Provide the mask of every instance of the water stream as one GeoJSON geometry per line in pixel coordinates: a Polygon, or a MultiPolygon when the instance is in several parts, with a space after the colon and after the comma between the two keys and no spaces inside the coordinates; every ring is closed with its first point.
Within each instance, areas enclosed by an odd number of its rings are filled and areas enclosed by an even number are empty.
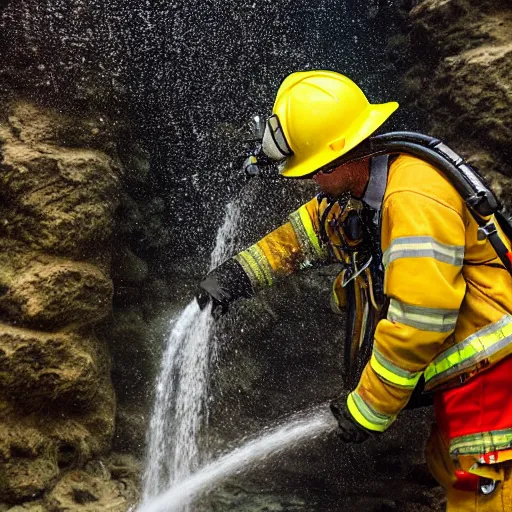
{"type": "MultiPolygon", "coordinates": [[[[194,299],[183,311],[176,321],[169,335],[157,381],[154,407],[149,429],[146,467],[143,477],[143,502],[158,494],[179,480],[187,476],[202,463],[198,447],[198,435],[204,420],[209,382],[209,369],[216,356],[213,333],[214,323],[210,306],[201,311],[194,299]]],[[[214,249],[211,256],[210,269],[214,268],[232,254],[234,237],[240,210],[231,202],[227,207],[224,221],[218,232],[214,249]]]]}
{"type": "Polygon", "coordinates": [[[144,503],[137,512],[168,512],[181,510],[183,506],[189,504],[194,497],[206,491],[226,478],[251,468],[265,460],[270,456],[297,446],[306,440],[317,436],[334,428],[336,423],[330,414],[327,405],[323,405],[308,412],[299,414],[288,420],[270,429],[266,429],[265,433],[235,449],[203,467],[195,473],[177,482],[161,495],[144,503]]]}
{"type": "MultiPolygon", "coordinates": [[[[140,512],[177,511],[188,510],[193,498],[227,477],[248,468],[285,449],[290,449],[305,440],[328,430],[333,421],[326,407],[299,414],[271,429],[266,429],[263,434],[210,463],[204,460],[198,448],[198,436],[205,419],[210,369],[216,357],[215,340],[213,334],[214,324],[210,306],[201,311],[194,299],[177,318],[169,335],[157,381],[155,403],[148,436],[147,462],[143,478],[143,496],[140,512]]],[[[210,269],[214,268],[232,254],[235,231],[239,213],[234,204],[228,204],[224,222],[218,232],[215,247],[211,256],[210,269]]]]}

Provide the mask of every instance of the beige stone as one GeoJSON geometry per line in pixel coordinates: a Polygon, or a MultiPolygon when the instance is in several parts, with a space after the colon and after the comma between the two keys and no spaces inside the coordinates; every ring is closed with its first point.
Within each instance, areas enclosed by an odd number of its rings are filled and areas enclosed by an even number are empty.
{"type": "Polygon", "coordinates": [[[46,333],[0,324],[0,392],[5,396],[17,400],[23,400],[23,409],[36,410],[50,402],[63,402],[75,407],[85,407],[98,391],[100,364],[98,360],[98,343],[94,338],[81,336],[76,333],[46,333]]]}
{"type": "Polygon", "coordinates": [[[18,269],[11,255],[3,253],[0,257],[2,270],[0,280],[4,287],[4,293],[0,297],[0,310],[12,320],[25,325],[55,330],[61,326],[68,325],[80,326],[99,320],[110,312],[113,289],[111,280],[95,265],[67,260],[42,258],[35,254],[32,261],[25,259],[25,265],[18,269]]]}
{"type": "MultiPolygon", "coordinates": [[[[110,246],[119,186],[117,159],[104,151],[109,140],[101,121],[93,118],[72,118],[55,110],[22,100],[14,99],[0,111],[0,141],[3,158],[0,166],[0,501],[15,502],[44,498],[62,476],[110,450],[114,429],[115,397],[110,378],[110,357],[106,345],[94,336],[94,325],[111,312],[113,287],[110,275],[110,246]]],[[[56,510],[55,506],[39,502],[40,510],[56,510]]],[[[35,512],[38,508],[24,508],[35,512]]]]}
{"type": "Polygon", "coordinates": [[[117,481],[107,480],[93,476],[83,471],[71,471],[63,477],[48,495],[46,500],[48,508],[53,511],[68,510],[80,510],[86,512],[97,512],[101,510],[112,512],[126,512],[129,508],[138,499],[138,493],[134,484],[131,480],[122,479],[117,481]]]}

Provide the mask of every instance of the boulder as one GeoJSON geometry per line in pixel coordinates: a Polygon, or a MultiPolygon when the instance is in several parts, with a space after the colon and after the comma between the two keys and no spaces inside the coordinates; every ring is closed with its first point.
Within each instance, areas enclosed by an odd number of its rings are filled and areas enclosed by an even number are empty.
{"type": "Polygon", "coordinates": [[[97,266],[86,263],[47,257],[43,254],[34,253],[30,254],[25,253],[22,262],[15,262],[12,253],[3,253],[0,257],[2,263],[2,278],[3,293],[0,297],[0,315],[14,323],[43,329],[54,330],[66,325],[82,326],[100,320],[110,312],[113,290],[112,281],[97,266]]]}
{"type": "Polygon", "coordinates": [[[410,13],[411,27],[407,51],[415,63],[406,70],[403,82],[412,108],[425,117],[425,129],[450,144],[481,170],[502,198],[507,202],[512,181],[511,148],[509,142],[512,136],[512,95],[511,91],[512,47],[510,36],[512,29],[512,16],[509,3],[505,0],[491,0],[475,3],[468,0],[423,0],[410,13]]]}

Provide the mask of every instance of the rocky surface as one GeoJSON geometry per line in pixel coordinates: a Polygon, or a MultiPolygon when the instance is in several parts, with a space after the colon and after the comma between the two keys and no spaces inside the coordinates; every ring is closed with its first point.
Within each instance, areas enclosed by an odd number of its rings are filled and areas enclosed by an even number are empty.
{"type": "Polygon", "coordinates": [[[423,0],[410,11],[410,29],[408,45],[404,50],[406,57],[401,60],[405,74],[403,82],[412,108],[425,117],[425,127],[430,133],[444,139],[481,170],[506,204],[510,199],[512,191],[512,173],[510,140],[512,135],[512,43],[510,36],[512,29],[512,12],[508,0],[488,0],[476,3],[468,0],[423,0]]]}
{"type": "Polygon", "coordinates": [[[153,255],[174,244],[162,220],[166,204],[149,182],[149,155],[141,142],[133,138],[125,90],[120,85],[122,44],[111,45],[111,30],[126,34],[125,22],[112,15],[105,26],[105,10],[88,2],[44,1],[0,2],[0,276],[0,511],[18,503],[28,510],[97,510],[103,508],[125,511],[138,497],[139,468],[129,454],[142,456],[150,402],[149,396],[169,319],[181,302],[175,268],[153,255]],[[104,456],[120,449],[126,458],[113,469],[104,456]],[[100,477],[86,469],[101,460],[109,471],[100,477]]]}
{"type": "Polygon", "coordinates": [[[110,272],[112,230],[119,194],[119,160],[109,149],[103,121],[97,118],[72,118],[50,107],[23,100],[9,99],[0,106],[0,218],[0,490],[0,501],[11,503],[42,499],[38,506],[42,510],[64,510],[71,503],[112,501],[114,495],[118,502],[117,510],[124,510],[136,497],[134,485],[103,475],[104,484],[94,483],[99,477],[80,472],[111,451],[116,407],[110,372],[110,353],[94,331],[97,323],[111,313],[113,288],[110,272]]]}

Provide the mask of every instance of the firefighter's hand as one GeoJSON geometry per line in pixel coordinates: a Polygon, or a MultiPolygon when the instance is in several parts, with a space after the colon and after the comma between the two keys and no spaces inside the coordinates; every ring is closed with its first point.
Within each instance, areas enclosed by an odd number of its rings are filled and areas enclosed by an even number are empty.
{"type": "Polygon", "coordinates": [[[215,315],[226,313],[230,304],[236,300],[243,297],[247,298],[253,296],[252,286],[248,277],[240,264],[232,259],[225,262],[210,272],[206,276],[199,284],[195,296],[200,308],[204,309],[211,301],[212,305],[212,311],[215,315]]]}
{"type": "Polygon", "coordinates": [[[199,284],[198,288],[195,295],[196,299],[201,310],[205,308],[210,301],[212,304],[212,309],[218,312],[218,310],[223,313],[227,311],[229,305],[233,299],[228,291],[222,287],[222,286],[214,274],[208,274],[199,284]]]}
{"type": "Polygon", "coordinates": [[[338,422],[339,428],[338,434],[342,441],[349,444],[359,444],[367,440],[370,436],[370,432],[356,422],[353,418],[348,410],[346,403],[346,396],[342,396],[330,402],[330,407],[331,411],[338,422]]]}

